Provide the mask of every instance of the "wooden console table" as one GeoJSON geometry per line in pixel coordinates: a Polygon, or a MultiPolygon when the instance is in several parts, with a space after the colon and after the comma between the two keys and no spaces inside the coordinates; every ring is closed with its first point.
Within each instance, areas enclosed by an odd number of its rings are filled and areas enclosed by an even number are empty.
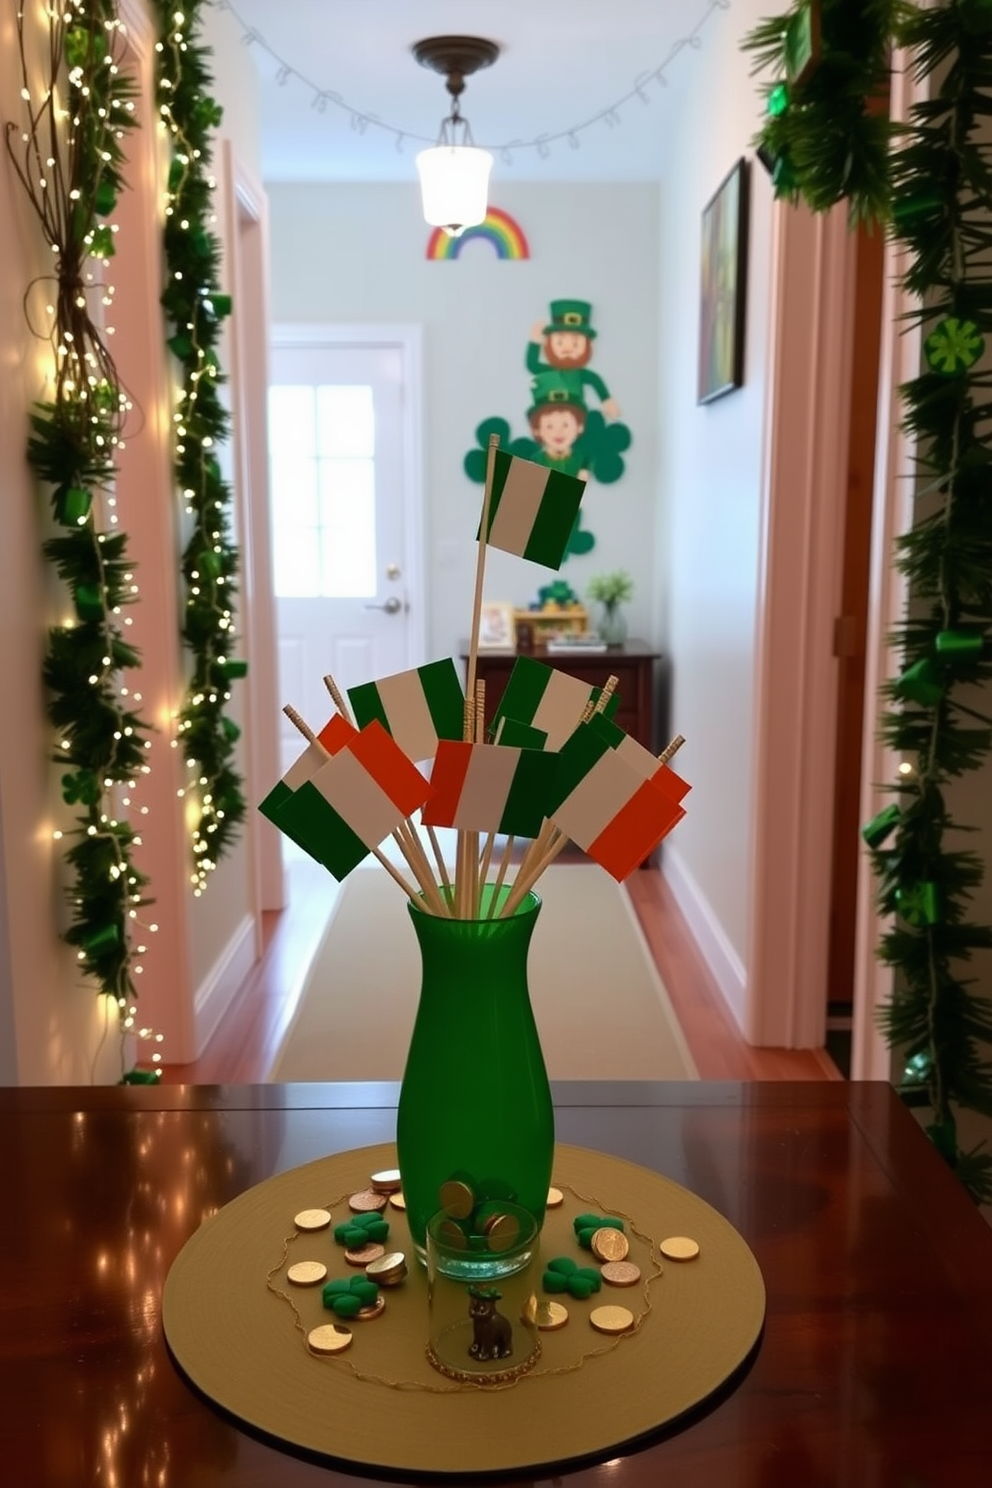
{"type": "MultiPolygon", "coordinates": [[[[662,746],[655,739],[655,670],[661,654],[641,641],[632,640],[619,647],[612,647],[602,652],[548,652],[540,642],[529,651],[488,649],[479,651],[477,676],[486,683],[486,724],[490,722],[507,683],[515,661],[519,655],[526,655],[587,682],[592,686],[602,686],[611,674],[617,675],[620,700],[616,721],[627,733],[654,753],[662,746]]],[[[460,653],[463,661],[467,661],[468,647],[464,642],[460,653]]]]}
{"type": "MultiPolygon", "coordinates": [[[[851,1083],[641,1083],[555,1085],[558,1139],[625,1157],[685,1185],[724,1214],[752,1248],[766,1283],[765,1334],[739,1376],[688,1418],[652,1438],[614,1451],[608,1465],[570,1465],[557,1476],[572,1488],[655,1488],[660,1483],[706,1488],[971,1488],[992,1482],[992,1231],[888,1085],[851,1083]]],[[[172,1260],[188,1237],[217,1208],[266,1177],[333,1152],[394,1139],[396,1085],[271,1085],[0,1090],[0,1183],[6,1220],[0,1229],[0,1418],[3,1422],[3,1482],[17,1488],[85,1488],[162,1483],[167,1488],[328,1488],[396,1480],[296,1457],[248,1432],[192,1391],[170,1360],[160,1325],[160,1294],[172,1260]]],[[[369,1433],[385,1403],[373,1390],[368,1401],[369,1433]]],[[[533,1473],[514,1476],[513,1484],[534,1484],[533,1473]]]]}

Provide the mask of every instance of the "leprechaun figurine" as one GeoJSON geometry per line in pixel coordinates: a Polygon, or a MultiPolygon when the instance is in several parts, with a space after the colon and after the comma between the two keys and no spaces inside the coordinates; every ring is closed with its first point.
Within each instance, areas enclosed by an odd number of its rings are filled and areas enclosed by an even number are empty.
{"type": "Polygon", "coordinates": [[[582,409],[584,423],[585,387],[591,387],[601,401],[603,413],[607,419],[618,419],[620,410],[602,378],[588,367],[597,333],[591,326],[592,304],[579,300],[559,300],[551,302],[549,324],[534,324],[526,355],[526,368],[536,378],[552,370],[560,374],[568,394],[567,402],[582,409]]]}

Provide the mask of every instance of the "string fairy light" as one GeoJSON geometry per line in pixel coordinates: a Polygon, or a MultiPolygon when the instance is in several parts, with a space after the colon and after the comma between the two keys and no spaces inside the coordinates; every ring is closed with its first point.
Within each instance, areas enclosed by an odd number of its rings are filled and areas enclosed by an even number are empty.
{"type": "MultiPolygon", "coordinates": [[[[691,29],[672,43],[666,56],[653,67],[639,72],[628,89],[611,103],[569,126],[528,139],[515,139],[481,146],[500,156],[503,165],[513,166],[515,155],[532,150],[542,159],[550,159],[555,145],[563,144],[571,151],[579,150],[583,133],[599,125],[614,131],[621,121],[621,111],[636,100],[642,105],[650,105],[650,85],[663,89],[668,86],[667,71],[684,50],[699,51],[703,32],[714,12],[728,10],[732,0],[705,0],[700,15],[691,29]]],[[[229,12],[240,30],[242,43],[266,54],[276,66],[275,82],[282,88],[292,80],[311,94],[311,108],[324,115],[329,106],[348,115],[349,128],[363,137],[372,129],[392,137],[397,151],[402,154],[405,145],[436,145],[436,136],[427,136],[410,129],[398,127],[381,119],[377,114],[354,106],[338,92],[317,84],[270,45],[258,28],[248,23],[230,0],[211,0],[215,9],[229,12]]]]}
{"type": "Polygon", "coordinates": [[[136,600],[114,485],[124,426],[132,405],[120,383],[106,340],[114,332],[104,313],[113,305],[113,287],[105,281],[118,227],[107,221],[122,187],[123,139],[135,122],[134,83],[120,72],[124,31],[111,0],[66,0],[31,24],[47,27],[47,73],[37,82],[27,60],[39,53],[22,9],[16,14],[25,125],[6,124],[7,151],[53,256],[48,323],[41,335],[52,350],[51,396],[32,413],[27,457],[39,479],[52,486],[53,516],[60,531],[44,543],[44,552],[65,584],[72,611],[49,630],[44,669],[63,803],[76,809],[73,828],[52,830],[54,843],[72,842],[63,852],[73,878],[67,894],[72,920],[63,938],[76,948],[76,964],[117,1012],[124,1081],[154,1077],[126,1067],[126,1044],[142,962],[131,932],[148,883],[133,859],[141,840],[125,815],[123,796],[147,772],[148,724],[132,706],[141,700],[121,680],[139,659],[123,635],[120,609],[136,600]]]}
{"type": "Polygon", "coordinates": [[[220,245],[211,229],[216,221],[211,199],[217,183],[210,170],[212,132],[220,122],[221,110],[209,93],[211,79],[197,35],[203,0],[191,0],[183,8],[156,0],[160,32],[155,46],[160,128],[169,145],[171,158],[162,212],[167,285],[161,298],[172,332],[167,342],[178,369],[172,417],[175,479],[192,529],[181,559],[185,594],[183,637],[193,663],[183,703],[173,713],[173,747],[182,749],[190,779],[177,794],[184,801],[191,846],[190,881],[195,898],[203,894],[210,876],[233,842],[247,812],[242,781],[233,763],[239,728],[227,714],[232,682],[246,674],[246,664],[232,656],[236,634],[234,608],[239,557],[231,536],[233,497],[215,452],[229,434],[229,415],[218,394],[223,379],[218,353],[222,321],[232,310],[230,297],[220,291],[220,245]]]}

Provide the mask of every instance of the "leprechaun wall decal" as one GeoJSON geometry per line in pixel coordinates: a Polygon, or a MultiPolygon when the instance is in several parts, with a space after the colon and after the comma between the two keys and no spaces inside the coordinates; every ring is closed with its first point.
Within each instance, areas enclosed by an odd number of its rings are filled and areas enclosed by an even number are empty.
{"type": "MultiPolygon", "coordinates": [[[[598,332],[593,328],[591,303],[573,298],[551,301],[549,317],[535,322],[525,353],[525,368],[531,376],[529,405],[526,414],[531,436],[512,437],[508,421],[497,416],[483,421],[475,431],[479,446],[465,454],[464,467],[469,478],[481,484],[485,480],[486,453],[491,434],[498,434],[501,446],[519,456],[572,476],[613,484],[624,472],[623,452],[631,445],[630,429],[619,420],[620,410],[603,377],[590,366],[598,332]],[[587,391],[595,395],[601,407],[587,407],[587,391]]],[[[580,509],[565,556],[588,553],[594,545],[594,534],[582,529],[580,509]]]]}

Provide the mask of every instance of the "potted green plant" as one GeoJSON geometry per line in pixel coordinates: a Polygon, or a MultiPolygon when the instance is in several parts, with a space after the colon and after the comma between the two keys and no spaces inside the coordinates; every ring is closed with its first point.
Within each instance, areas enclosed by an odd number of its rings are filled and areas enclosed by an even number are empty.
{"type": "Polygon", "coordinates": [[[627,637],[627,620],[620,606],[632,598],[634,590],[633,580],[626,570],[616,570],[594,576],[590,579],[587,592],[590,599],[603,607],[597,628],[600,638],[609,645],[621,645],[627,637]]]}

